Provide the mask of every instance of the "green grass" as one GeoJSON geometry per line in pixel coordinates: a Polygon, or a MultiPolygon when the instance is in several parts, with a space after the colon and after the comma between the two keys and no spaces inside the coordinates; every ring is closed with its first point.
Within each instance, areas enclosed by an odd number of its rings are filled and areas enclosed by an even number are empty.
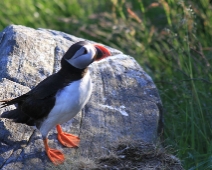
{"type": "Polygon", "coordinates": [[[174,149],[176,154],[182,161],[184,168],[190,170],[197,169],[201,170],[206,169],[212,169],[212,120],[211,115],[212,111],[212,71],[211,66],[212,62],[212,6],[208,0],[190,1],[165,0],[155,1],[151,0],[147,1],[137,0],[132,1],[126,0],[103,0],[99,1],[93,0],[54,0],[50,1],[46,0],[39,1],[31,0],[22,0],[18,1],[6,0],[0,2],[1,9],[0,14],[0,30],[10,24],[18,24],[36,28],[40,27],[59,30],[82,37],[98,41],[119,49],[128,54],[132,55],[151,76],[154,80],[159,90],[164,105],[165,127],[164,135],[165,135],[164,145],[171,145],[174,149]]]}

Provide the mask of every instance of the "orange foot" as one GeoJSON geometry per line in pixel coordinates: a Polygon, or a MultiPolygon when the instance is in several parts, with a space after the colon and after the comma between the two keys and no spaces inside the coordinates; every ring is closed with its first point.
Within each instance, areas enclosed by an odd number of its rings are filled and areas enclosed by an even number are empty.
{"type": "Polygon", "coordinates": [[[49,148],[48,144],[48,140],[46,139],[44,139],[44,143],[46,152],[50,160],[56,165],[62,164],[65,160],[65,158],[62,152],[58,150],[49,148]]]}
{"type": "Polygon", "coordinates": [[[78,147],[79,145],[80,140],[79,137],[75,136],[74,135],[63,132],[60,125],[58,125],[56,126],[58,133],[58,139],[62,145],[66,146],[67,147],[78,147]]]}

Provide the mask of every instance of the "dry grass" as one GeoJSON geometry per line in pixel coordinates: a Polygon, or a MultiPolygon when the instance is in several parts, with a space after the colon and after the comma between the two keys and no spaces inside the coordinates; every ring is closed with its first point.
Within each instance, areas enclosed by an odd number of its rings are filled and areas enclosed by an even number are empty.
{"type": "Polygon", "coordinates": [[[157,170],[164,169],[181,170],[183,169],[180,162],[176,157],[172,155],[167,153],[165,149],[158,145],[143,142],[141,141],[123,140],[119,142],[118,142],[114,148],[112,150],[111,154],[107,156],[104,156],[97,160],[98,164],[97,164],[99,169],[139,169],[152,170],[159,169],[157,170]]]}
{"type": "Polygon", "coordinates": [[[128,170],[126,169],[135,170],[141,169],[150,170],[163,170],[161,169],[167,170],[171,169],[172,170],[183,170],[182,166],[179,160],[174,156],[168,153],[167,152],[162,146],[143,142],[141,141],[134,141],[127,139],[118,142],[109,148],[111,154],[107,155],[103,155],[99,158],[92,160],[88,158],[81,158],[72,162],[70,169],[73,170],[128,170]]]}

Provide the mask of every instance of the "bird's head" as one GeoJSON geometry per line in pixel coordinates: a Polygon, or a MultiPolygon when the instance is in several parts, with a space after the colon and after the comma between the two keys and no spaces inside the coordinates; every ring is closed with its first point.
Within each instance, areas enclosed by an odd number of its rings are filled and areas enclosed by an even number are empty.
{"type": "Polygon", "coordinates": [[[111,55],[108,49],[107,49],[101,45],[97,44],[91,44],[87,42],[83,41],[81,41],[72,45],[62,58],[68,62],[68,63],[77,68],[82,69],[86,68],[88,65],[95,61],[98,61],[111,55]]]}

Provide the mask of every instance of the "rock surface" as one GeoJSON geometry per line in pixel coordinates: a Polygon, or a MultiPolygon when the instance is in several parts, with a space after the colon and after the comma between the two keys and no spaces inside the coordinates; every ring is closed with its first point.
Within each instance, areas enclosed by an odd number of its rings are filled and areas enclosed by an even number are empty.
{"type": "MultiPolygon", "coordinates": [[[[104,154],[108,154],[108,148],[115,142],[124,138],[129,138],[133,140],[140,140],[151,143],[155,141],[162,128],[162,121],[161,102],[155,85],[152,80],[132,57],[125,55],[121,52],[112,48],[108,48],[112,52],[112,56],[99,62],[94,63],[89,67],[91,72],[94,87],[93,93],[90,100],[84,109],[72,120],[62,125],[64,131],[78,135],[81,139],[80,146],[78,149],[71,149],[63,147],[58,143],[55,129],[51,130],[49,134],[49,146],[62,150],[66,156],[67,160],[64,164],[57,168],[69,169],[71,163],[75,160],[82,158],[94,159],[104,154]]],[[[60,67],[60,59],[68,48],[74,43],[82,39],[61,32],[44,29],[34,29],[21,26],[12,25],[4,29],[0,34],[0,100],[19,96],[32,88],[42,80],[53,73],[57,72],[60,67]]],[[[45,154],[43,142],[39,131],[34,128],[22,124],[18,124],[4,118],[0,118],[0,169],[8,170],[11,169],[51,169],[53,166],[45,154]]],[[[14,109],[15,105],[6,108],[0,109],[0,114],[8,110],[14,109]]]]}

